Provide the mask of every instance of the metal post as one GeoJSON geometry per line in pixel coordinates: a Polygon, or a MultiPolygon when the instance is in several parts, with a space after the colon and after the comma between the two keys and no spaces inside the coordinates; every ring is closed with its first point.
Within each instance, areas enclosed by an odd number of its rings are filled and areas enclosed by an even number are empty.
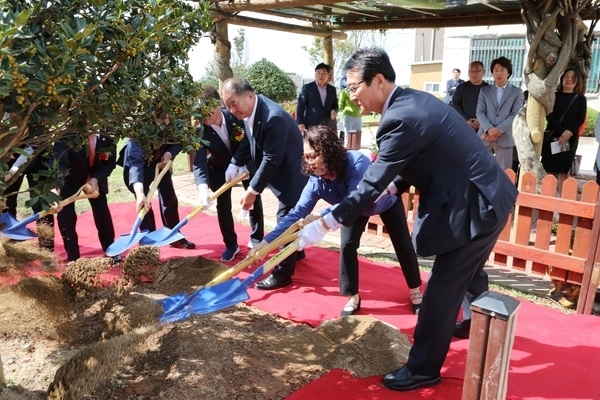
{"type": "Polygon", "coordinates": [[[506,398],[506,392],[510,354],[514,341],[517,310],[520,305],[519,301],[509,296],[494,292],[485,292],[474,301],[471,306],[473,313],[471,323],[470,340],[462,396],[462,400],[502,400],[506,398]]]}

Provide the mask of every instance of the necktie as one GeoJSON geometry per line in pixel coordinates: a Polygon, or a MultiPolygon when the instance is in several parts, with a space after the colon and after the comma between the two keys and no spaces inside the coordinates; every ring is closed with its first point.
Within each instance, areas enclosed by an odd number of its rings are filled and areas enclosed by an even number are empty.
{"type": "Polygon", "coordinates": [[[96,136],[97,135],[93,134],[88,136],[88,141],[90,153],[89,151],[89,163],[90,167],[93,166],[95,157],[96,137],[96,136]]]}

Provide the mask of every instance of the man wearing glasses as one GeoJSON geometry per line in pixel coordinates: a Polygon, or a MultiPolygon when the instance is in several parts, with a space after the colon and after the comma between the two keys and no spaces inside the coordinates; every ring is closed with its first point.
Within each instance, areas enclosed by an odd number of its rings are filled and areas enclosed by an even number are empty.
{"type": "Polygon", "coordinates": [[[346,63],[348,88],[363,113],[376,112],[381,113],[381,120],[376,136],[379,152],[377,160],[369,166],[357,187],[344,198],[332,212],[305,226],[300,233],[300,246],[304,248],[322,240],[328,230],[350,225],[383,194],[407,183],[413,185],[420,193],[419,204],[413,228],[413,242],[418,255],[435,257],[414,334],[414,341],[405,365],[384,375],[383,386],[402,392],[440,383],[440,373],[450,345],[461,303],[468,289],[477,287],[477,296],[487,289],[487,276],[480,274],[515,203],[517,190],[478,136],[472,134],[462,118],[433,96],[417,90],[400,88],[395,85],[396,75],[387,54],[379,48],[357,50],[346,63]]]}
{"type": "Polygon", "coordinates": [[[476,115],[476,111],[479,94],[481,88],[489,85],[483,81],[484,71],[484,64],[480,61],[474,61],[470,63],[468,73],[469,77],[469,81],[461,84],[457,87],[452,99],[451,106],[459,112],[476,133],[480,125],[476,115]]]}

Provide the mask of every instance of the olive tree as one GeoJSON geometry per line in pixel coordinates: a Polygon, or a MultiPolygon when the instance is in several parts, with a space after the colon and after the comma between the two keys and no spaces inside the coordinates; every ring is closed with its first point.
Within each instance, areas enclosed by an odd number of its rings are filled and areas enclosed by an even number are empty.
{"type": "MultiPolygon", "coordinates": [[[[210,2],[202,2],[192,5],[180,0],[16,0],[1,3],[0,26],[0,116],[4,115],[0,128],[0,172],[4,177],[10,157],[22,153],[25,146],[35,148],[34,157],[48,150],[53,142],[59,140],[67,133],[75,133],[74,146],[83,146],[90,131],[101,131],[118,139],[126,136],[137,138],[147,149],[166,140],[183,141],[189,151],[198,142],[190,123],[191,116],[201,117],[193,105],[199,89],[188,72],[188,50],[213,26],[209,12],[210,2]],[[172,118],[168,129],[157,129],[156,117],[166,113],[172,118]]],[[[7,183],[0,179],[0,198],[8,185],[24,170],[24,165],[7,183]]],[[[39,187],[36,196],[46,192],[47,188],[39,187]]]]}

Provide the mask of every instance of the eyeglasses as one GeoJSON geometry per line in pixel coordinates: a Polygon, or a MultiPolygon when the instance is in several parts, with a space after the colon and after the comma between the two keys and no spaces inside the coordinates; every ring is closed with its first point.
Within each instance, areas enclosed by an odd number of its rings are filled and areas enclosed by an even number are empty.
{"type": "Polygon", "coordinates": [[[350,87],[349,85],[348,87],[348,92],[354,94],[359,86],[366,81],[364,80],[361,81],[355,84],[350,87]]]}

